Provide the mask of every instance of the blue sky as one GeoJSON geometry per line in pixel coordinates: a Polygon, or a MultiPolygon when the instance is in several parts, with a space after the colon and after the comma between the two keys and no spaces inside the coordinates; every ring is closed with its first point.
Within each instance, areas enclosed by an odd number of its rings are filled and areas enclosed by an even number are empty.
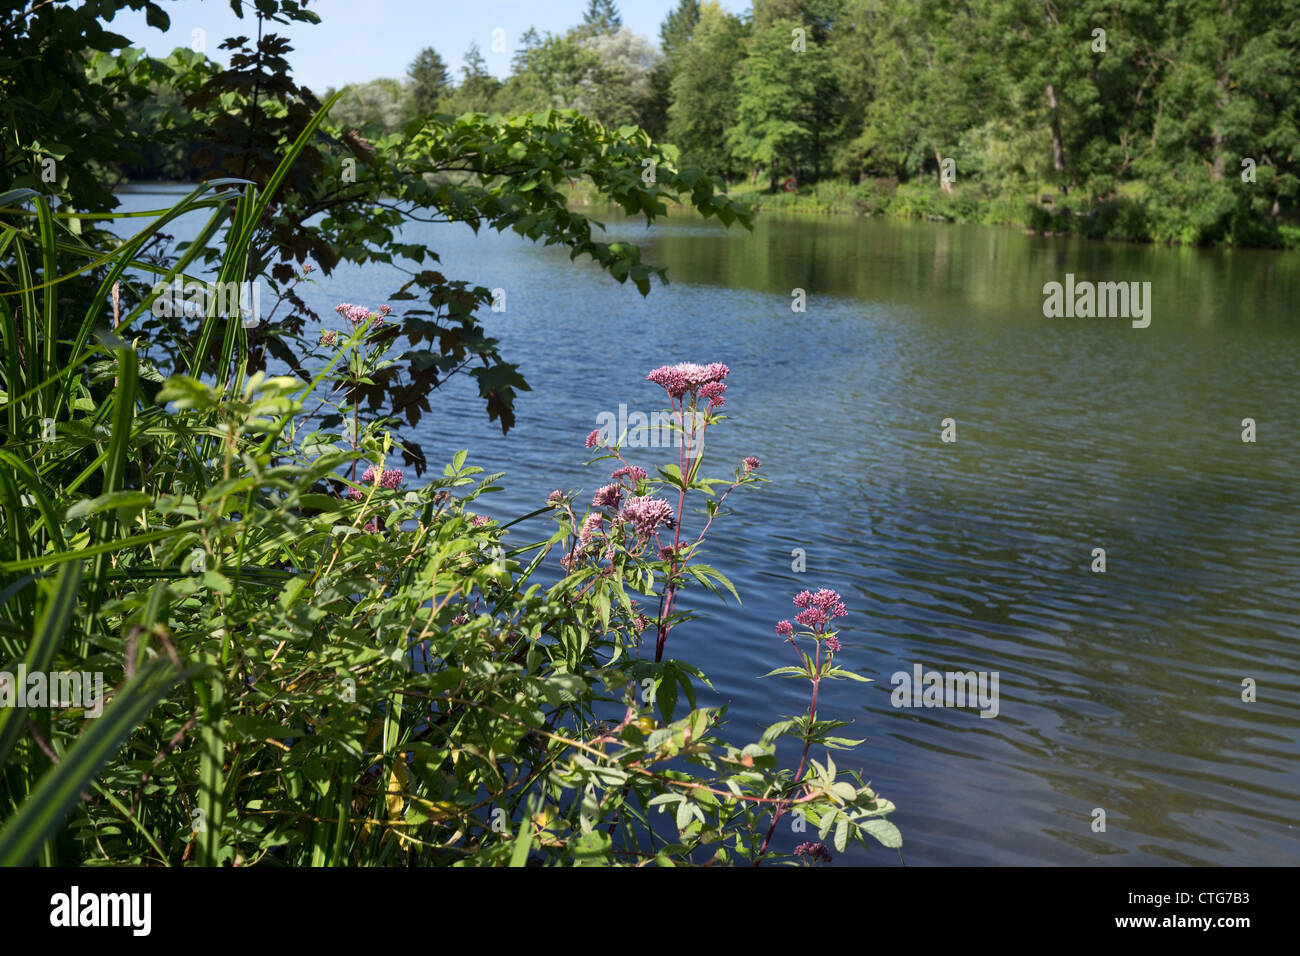
{"type": "MultiPolygon", "coordinates": [[[[409,63],[423,46],[434,46],[456,75],[469,43],[477,42],[491,72],[502,78],[508,74],[512,51],[530,24],[540,33],[560,33],[580,22],[588,0],[325,0],[319,0],[309,5],[322,19],[319,25],[297,24],[274,29],[289,38],[294,48],[290,56],[296,80],[316,91],[382,77],[403,77],[409,63]],[[493,30],[504,30],[506,51],[493,53],[493,30]]],[[[165,33],[147,26],[142,13],[123,12],[109,27],[155,55],[165,55],[178,46],[191,46],[195,30],[204,30],[208,56],[227,63],[225,51],[216,49],[224,38],[234,35],[255,36],[256,20],[236,18],[226,0],[169,0],[160,5],[171,15],[171,29],[165,33]]],[[[618,6],[625,26],[657,43],[660,23],[678,0],[623,0],[618,6]]],[[[749,10],[749,0],[720,0],[720,5],[733,14],[749,10]]]]}

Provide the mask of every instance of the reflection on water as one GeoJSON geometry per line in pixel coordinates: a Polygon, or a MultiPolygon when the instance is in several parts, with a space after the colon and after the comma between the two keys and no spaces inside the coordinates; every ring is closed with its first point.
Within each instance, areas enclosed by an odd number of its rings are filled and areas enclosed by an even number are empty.
{"type": "MultiPolygon", "coordinates": [[[[485,319],[535,390],[521,395],[518,428],[503,439],[469,388],[453,388],[436,401],[418,436],[433,463],[466,446],[479,466],[508,471],[507,492],[484,501],[485,510],[507,519],[536,508],[554,487],[595,490],[607,473],[582,467],[583,439],[601,413],[659,407],[645,371],[669,361],[726,362],[733,370],[726,409],[734,418],[711,434],[708,452],[722,474],[754,454],[772,483],[733,497],[736,512],[718,521],[706,559],[734,580],[745,604],[729,607],[697,591],[682,599],[705,612],[671,637],[668,650],[710,673],[738,738],[807,706],[798,683],[756,677],[790,661],[772,623],[790,615],[795,591],[824,586],[840,590],[849,607],[841,662],[877,682],[832,684],[823,690],[825,713],[855,721],[844,733],[868,740],[856,753],[836,756],[896,803],[909,864],[1300,864],[1300,623],[1300,531],[1296,509],[1300,256],[1269,252],[1215,252],[1028,238],[1012,231],[839,219],[759,222],[753,234],[683,219],[647,229],[610,218],[610,236],[640,242],[646,259],[669,266],[671,283],[645,298],[559,251],[456,227],[419,225],[406,233],[438,251],[445,274],[508,290],[508,311],[485,319]],[[1044,319],[1042,286],[1070,274],[1094,281],[1151,281],[1152,325],[1134,330],[1126,319],[1044,319]],[[999,672],[1000,712],[892,708],[890,674],[923,669],[999,672]],[[1258,442],[1241,442],[1242,419],[1257,421],[1258,442]],[[807,550],[807,573],[792,572],[792,549],[807,550]],[[806,291],[807,313],[791,313],[793,289],[806,291]],[[957,442],[940,441],[942,419],[956,421],[957,442]],[[1091,571],[1094,548],[1106,550],[1106,573],[1091,571]],[[1093,809],[1106,810],[1106,833],[1092,832],[1093,809]],[[1241,701],[1245,678],[1257,682],[1257,702],[1241,701]]],[[[342,267],[307,298],[325,314],[338,301],[378,304],[402,281],[396,272],[342,267]]],[[[850,851],[852,862],[896,865],[894,854],[850,851]]],[[[130,196],[131,209],[162,203],[161,196],[130,196]]]]}

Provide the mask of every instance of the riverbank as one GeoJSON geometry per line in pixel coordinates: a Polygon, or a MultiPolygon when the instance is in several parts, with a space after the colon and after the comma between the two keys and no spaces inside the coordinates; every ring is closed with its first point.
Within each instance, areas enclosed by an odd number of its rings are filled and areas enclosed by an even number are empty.
{"type": "MultiPolygon", "coordinates": [[[[1233,182],[1214,183],[1207,194],[1202,183],[1195,200],[1166,186],[1158,188],[1146,183],[1127,183],[1102,202],[1085,195],[1063,195],[1047,186],[1037,192],[994,193],[978,183],[955,183],[950,195],[933,183],[901,183],[893,179],[876,179],[853,185],[835,180],[822,181],[791,192],[769,192],[766,186],[734,185],[728,194],[756,213],[803,216],[840,215],[922,221],[1020,227],[1030,234],[1052,237],[1075,236],[1094,239],[1187,246],[1219,246],[1300,250],[1300,224],[1249,214],[1233,182]]],[[[571,203],[589,205],[594,191],[588,182],[573,186],[571,203]]]]}

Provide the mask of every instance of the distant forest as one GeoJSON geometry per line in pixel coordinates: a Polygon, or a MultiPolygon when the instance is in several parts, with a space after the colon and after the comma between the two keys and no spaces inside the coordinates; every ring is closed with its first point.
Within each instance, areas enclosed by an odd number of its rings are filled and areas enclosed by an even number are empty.
{"type": "MultiPolygon", "coordinates": [[[[427,115],[576,109],[612,126],[639,125],[654,139],[678,146],[682,166],[699,166],[739,195],[778,205],[791,197],[768,195],[792,189],[811,207],[885,211],[967,221],[1011,222],[1100,236],[1198,244],[1296,245],[1300,100],[1300,0],[756,0],[749,15],[733,16],[714,3],[681,0],[661,24],[657,43],[626,30],[613,0],[591,0],[582,21],[564,33],[494,39],[513,50],[512,71],[504,82],[488,73],[480,47],[472,46],[454,71],[431,46],[415,57],[405,76],[346,87],[331,117],[374,139],[427,115]]],[[[204,132],[185,125],[183,80],[159,76],[151,101],[132,118],[144,156],[120,167],[131,178],[188,179],[204,132]]],[[[176,71],[211,69],[183,49],[170,61],[176,71]]]]}

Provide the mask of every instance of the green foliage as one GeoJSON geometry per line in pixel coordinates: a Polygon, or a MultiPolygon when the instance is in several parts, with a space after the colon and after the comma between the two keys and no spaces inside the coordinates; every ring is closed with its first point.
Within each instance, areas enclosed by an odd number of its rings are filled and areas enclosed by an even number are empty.
{"type": "Polygon", "coordinates": [[[410,93],[415,114],[419,116],[428,116],[440,111],[444,99],[451,90],[451,78],[445,63],[437,51],[430,47],[425,47],[416,57],[408,68],[408,76],[411,81],[411,89],[410,93]]]}
{"type": "MultiPolygon", "coordinates": [[[[748,463],[729,478],[706,478],[690,451],[654,476],[626,477],[628,493],[678,492],[671,558],[651,531],[611,518],[591,548],[567,494],[510,522],[480,512],[502,476],[482,474],[463,451],[424,484],[406,486],[387,466],[397,445],[388,429],[365,414],[366,388],[393,357],[396,338],[376,313],[352,318],[352,329],[304,352],[305,379],[248,373],[250,338],[239,322],[205,315],[189,365],[201,370],[211,341],[223,357],[208,373],[159,376],[129,342],[154,298],[120,312],[112,294],[126,267],[155,268],[136,256],[152,233],[183,212],[207,209],[228,222],[218,274],[242,280],[252,236],[310,140],[318,114],[269,178],[266,191],[230,181],[200,188],[104,257],[89,248],[30,190],[0,196],[0,240],[19,265],[0,285],[5,364],[0,491],[0,666],[100,672],[112,700],[96,718],[87,706],[0,711],[0,859],[4,864],[293,865],[477,865],[756,862],[782,858],[768,840],[780,816],[797,808],[844,848],[849,839],[898,847],[897,831],[881,824],[894,805],[808,748],[850,746],[816,710],[775,724],[759,741],[737,746],[722,737],[723,712],[696,706],[700,671],[673,657],[640,655],[641,634],[652,628],[660,652],[670,627],[692,616],[673,601],[684,588],[735,593],[723,573],[698,562],[704,538],[733,490],[761,482],[748,463]],[[66,315],[64,292],[88,275],[51,271],[60,255],[91,257],[107,272],[94,286],[85,316],[66,315]],[[775,743],[785,735],[804,745],[796,772],[780,769],[775,743]],[[693,541],[681,535],[687,495],[707,501],[693,541]],[[350,440],[321,425],[322,408],[358,423],[350,440]],[[548,584],[540,569],[558,553],[566,559],[548,584]],[[558,522],[553,533],[537,527],[548,510],[558,522]],[[119,334],[96,330],[111,312],[119,334]]],[[[495,129],[502,149],[515,163],[547,162],[526,118],[495,129]]],[[[416,150],[434,157],[478,136],[475,121],[428,130],[416,150]]],[[[477,202],[502,203],[516,228],[545,210],[484,186],[477,202]]],[[[614,168],[598,172],[602,189],[631,203],[642,195],[614,168]]],[[[812,680],[854,677],[820,656],[812,680]]],[[[597,460],[624,457],[616,440],[597,449],[597,460]]],[[[569,116],[550,136],[591,121],[569,116]]],[[[172,264],[159,277],[169,283],[184,265],[172,264]]]]}
{"type": "Polygon", "coordinates": [[[773,189],[780,174],[787,173],[797,178],[806,170],[814,178],[823,158],[825,129],[823,111],[833,80],[829,51],[811,36],[804,36],[802,53],[792,48],[799,41],[795,33],[804,29],[797,20],[777,20],[754,35],[736,80],[737,99],[736,124],[728,130],[727,141],[734,157],[745,164],[766,168],[773,189]]]}
{"type": "Polygon", "coordinates": [[[744,57],[744,28],[740,21],[715,7],[706,7],[691,38],[676,54],[676,70],[671,83],[666,136],[697,164],[712,175],[728,178],[737,166],[726,144],[727,133],[735,122],[737,107],[736,73],[744,57]]]}

